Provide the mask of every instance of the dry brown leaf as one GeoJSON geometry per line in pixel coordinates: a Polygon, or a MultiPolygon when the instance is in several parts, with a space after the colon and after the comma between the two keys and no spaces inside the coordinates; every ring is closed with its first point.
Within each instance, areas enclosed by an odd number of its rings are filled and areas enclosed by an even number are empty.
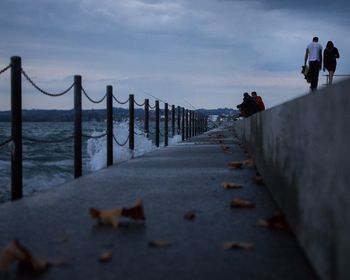
{"type": "Polygon", "coordinates": [[[255,208],[255,203],[254,203],[250,201],[238,198],[236,198],[232,200],[230,204],[232,206],[230,207],[237,208],[255,208]]]}
{"type": "Polygon", "coordinates": [[[121,207],[123,208],[117,208],[101,210],[94,208],[90,208],[89,211],[92,218],[97,219],[99,223],[109,224],[116,228],[118,226],[120,217],[123,216],[131,219],[138,220],[145,220],[145,218],[141,199],[137,199],[133,206],[129,208],[121,207]]]}
{"type": "Polygon", "coordinates": [[[277,212],[271,217],[266,219],[262,219],[258,220],[256,225],[260,227],[264,227],[274,229],[288,229],[288,225],[286,220],[284,216],[281,213],[277,212]]]}
{"type": "Polygon", "coordinates": [[[188,211],[186,214],[185,212],[184,219],[190,220],[194,220],[195,218],[195,213],[192,211],[188,211]]]}
{"type": "Polygon", "coordinates": [[[254,167],[255,165],[255,160],[253,159],[246,159],[248,160],[243,160],[242,162],[244,166],[250,167],[254,167]]]}
{"type": "Polygon", "coordinates": [[[0,271],[8,271],[11,265],[16,262],[24,268],[28,269],[34,272],[42,272],[54,263],[50,262],[43,258],[34,257],[18,240],[14,240],[5,248],[1,254],[0,259],[0,271]]]}
{"type": "Polygon", "coordinates": [[[239,184],[232,182],[226,182],[225,180],[222,184],[222,186],[226,189],[239,189],[243,187],[239,184]]]}
{"type": "Polygon", "coordinates": [[[141,199],[137,199],[134,204],[131,208],[122,208],[122,216],[130,218],[136,220],[144,220],[146,219],[144,213],[141,199]]]}
{"type": "Polygon", "coordinates": [[[247,249],[245,250],[251,249],[255,246],[254,245],[253,243],[239,242],[224,242],[223,244],[223,248],[226,249],[247,249]]]}
{"type": "Polygon", "coordinates": [[[228,163],[229,167],[236,169],[241,169],[243,165],[243,162],[241,161],[233,161],[228,163]]]}
{"type": "Polygon", "coordinates": [[[122,213],[122,208],[118,208],[101,210],[94,208],[90,208],[89,211],[92,218],[97,219],[99,223],[105,224],[109,224],[113,226],[115,228],[117,227],[119,223],[119,219],[122,213]]]}
{"type": "Polygon", "coordinates": [[[150,247],[167,247],[173,245],[174,242],[169,240],[152,240],[154,241],[149,241],[148,244],[150,247]]]}
{"type": "Polygon", "coordinates": [[[99,257],[99,261],[102,262],[107,262],[111,260],[113,255],[111,251],[106,251],[102,253],[99,257]]]}

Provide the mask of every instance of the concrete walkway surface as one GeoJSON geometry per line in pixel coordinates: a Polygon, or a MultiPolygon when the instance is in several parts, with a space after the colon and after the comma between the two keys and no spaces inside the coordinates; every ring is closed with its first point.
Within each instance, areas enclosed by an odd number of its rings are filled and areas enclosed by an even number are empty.
{"type": "MultiPolygon", "coordinates": [[[[223,128],[194,138],[189,141],[155,151],[140,157],[113,166],[69,182],[53,189],[15,202],[10,202],[0,205],[0,247],[4,248],[11,240],[17,239],[35,255],[64,260],[66,264],[51,267],[40,275],[39,279],[224,279],[318,279],[304,255],[291,231],[256,227],[258,219],[271,217],[277,208],[266,187],[256,185],[252,179],[256,172],[252,166],[239,169],[228,168],[228,162],[248,159],[243,149],[230,128],[223,128]],[[89,207],[110,208],[132,205],[137,198],[142,198],[146,218],[145,222],[122,219],[118,229],[107,225],[100,226],[89,217],[89,207]],[[232,198],[241,198],[253,201],[257,206],[253,209],[238,209],[229,207],[232,198]],[[222,249],[225,241],[232,241],[253,243],[254,247],[250,249],[222,249]],[[152,240],[168,240],[174,242],[170,247],[149,247],[148,242],[152,240]],[[222,185],[224,181],[242,184],[242,189],[225,190],[222,185]],[[102,263],[97,259],[103,251],[109,251],[113,254],[109,262],[102,263]],[[184,220],[184,214],[188,211],[192,211],[196,214],[193,220],[184,220]]],[[[27,273],[18,273],[14,267],[4,279],[31,279],[27,273]]]]}

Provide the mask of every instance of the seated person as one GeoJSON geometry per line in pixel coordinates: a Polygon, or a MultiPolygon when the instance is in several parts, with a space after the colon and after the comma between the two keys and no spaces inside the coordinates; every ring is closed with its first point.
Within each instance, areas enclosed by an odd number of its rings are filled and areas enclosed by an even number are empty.
{"type": "Polygon", "coordinates": [[[244,117],[248,117],[259,111],[259,110],[258,106],[253,98],[246,92],[245,92],[243,96],[244,96],[243,101],[241,104],[237,105],[237,109],[238,107],[240,110],[240,115],[244,117]]]}

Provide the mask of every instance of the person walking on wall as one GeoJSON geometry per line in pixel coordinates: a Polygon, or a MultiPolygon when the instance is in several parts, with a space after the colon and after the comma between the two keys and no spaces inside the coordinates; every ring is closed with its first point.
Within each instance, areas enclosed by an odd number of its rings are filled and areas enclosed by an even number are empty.
{"type": "Polygon", "coordinates": [[[263,111],[265,110],[265,106],[263,101],[260,95],[259,97],[255,91],[254,90],[251,94],[251,95],[256,103],[259,109],[259,111],[263,111]]]}
{"type": "Polygon", "coordinates": [[[328,41],[325,50],[324,48],[323,59],[323,71],[327,70],[329,74],[328,77],[328,83],[329,85],[332,84],[334,73],[336,69],[337,61],[336,59],[340,57],[339,54],[338,50],[334,45],[332,41],[328,41]]]}
{"type": "Polygon", "coordinates": [[[309,76],[311,81],[311,85],[310,87],[311,91],[315,91],[317,89],[318,83],[319,72],[322,68],[322,48],[321,44],[318,43],[318,37],[314,37],[311,43],[307,45],[307,46],[304,58],[304,67],[306,64],[308,59],[309,61],[309,76]]]}

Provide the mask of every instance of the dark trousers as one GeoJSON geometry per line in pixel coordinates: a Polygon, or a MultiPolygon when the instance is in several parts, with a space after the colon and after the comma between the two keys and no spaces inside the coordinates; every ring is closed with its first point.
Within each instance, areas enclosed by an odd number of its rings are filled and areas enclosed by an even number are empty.
{"type": "Polygon", "coordinates": [[[311,81],[311,85],[310,87],[312,91],[316,90],[318,85],[318,80],[320,68],[320,62],[318,61],[309,61],[309,76],[311,81]]]}

